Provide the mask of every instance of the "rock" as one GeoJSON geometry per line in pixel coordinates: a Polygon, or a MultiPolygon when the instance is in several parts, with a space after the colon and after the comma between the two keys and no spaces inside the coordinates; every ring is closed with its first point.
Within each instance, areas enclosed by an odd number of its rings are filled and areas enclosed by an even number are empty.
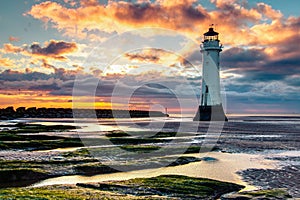
{"type": "Polygon", "coordinates": [[[220,199],[223,200],[265,200],[279,200],[292,198],[292,196],[288,194],[286,190],[282,189],[274,189],[270,190],[260,190],[248,191],[236,193],[231,193],[223,195],[222,195],[220,199]]]}
{"type": "Polygon", "coordinates": [[[224,200],[249,200],[253,198],[249,195],[235,194],[230,193],[232,194],[226,194],[220,197],[222,198],[219,199],[224,200]]]}

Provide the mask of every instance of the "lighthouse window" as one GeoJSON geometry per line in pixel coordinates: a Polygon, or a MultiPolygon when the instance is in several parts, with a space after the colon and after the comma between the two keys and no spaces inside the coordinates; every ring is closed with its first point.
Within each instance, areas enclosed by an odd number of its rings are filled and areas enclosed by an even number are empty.
{"type": "Polygon", "coordinates": [[[218,40],[218,35],[214,35],[216,36],[206,36],[205,35],[204,40],[211,40],[209,41],[214,40],[218,40]]]}

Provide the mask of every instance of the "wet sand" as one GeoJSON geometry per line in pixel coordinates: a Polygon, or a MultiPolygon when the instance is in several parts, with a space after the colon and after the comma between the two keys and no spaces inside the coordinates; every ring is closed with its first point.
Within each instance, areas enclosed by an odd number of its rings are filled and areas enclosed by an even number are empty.
{"type": "MultiPolygon", "coordinates": [[[[224,181],[237,183],[246,186],[245,190],[251,190],[259,188],[272,188],[280,186],[287,189],[295,197],[300,197],[299,186],[297,184],[300,180],[298,171],[300,163],[299,159],[300,143],[300,123],[299,118],[247,118],[241,117],[225,123],[220,134],[211,134],[209,139],[206,134],[207,142],[211,142],[218,150],[217,152],[211,152],[203,154],[186,154],[198,157],[207,157],[217,159],[213,161],[210,160],[192,163],[185,165],[155,169],[151,169],[128,172],[124,172],[91,176],[64,176],[45,180],[33,185],[36,187],[45,185],[62,184],[70,184],[94,182],[98,182],[112,180],[126,180],[139,177],[151,177],[166,174],[178,174],[197,177],[201,177],[224,181]],[[282,184],[285,180],[286,184],[282,184]]],[[[35,159],[48,160],[55,156],[59,156],[61,152],[65,152],[66,149],[58,149],[53,151],[30,152],[0,151],[0,159],[8,160],[13,159],[35,159]]],[[[137,126],[142,130],[153,130],[160,127],[161,123],[159,121],[151,127],[143,126],[148,122],[141,120],[137,122],[129,122],[124,119],[117,127],[115,123],[109,122],[104,122],[101,131],[107,131],[116,130],[117,128],[135,130],[137,126]]],[[[198,128],[198,134],[205,135],[209,128],[207,123],[196,124],[188,120],[183,122],[187,131],[196,127],[198,128]]],[[[94,131],[98,131],[99,126],[94,127],[89,123],[81,124],[84,128],[79,130],[79,136],[92,135],[94,131]]],[[[164,125],[163,131],[176,131],[181,122],[179,119],[173,120],[168,119],[164,125]]],[[[59,133],[66,136],[77,137],[74,132],[59,133]]],[[[192,142],[197,142],[201,145],[204,141],[198,140],[192,142]]],[[[52,124],[57,122],[48,122],[44,123],[52,124]]],[[[67,149],[68,151],[75,149],[67,149]]],[[[64,122],[68,124],[71,122],[64,122]]]]}
{"type": "Polygon", "coordinates": [[[146,178],[169,174],[186,175],[186,176],[208,178],[227,182],[231,182],[239,184],[246,186],[245,190],[252,190],[257,188],[250,185],[243,181],[241,176],[239,176],[236,172],[250,168],[263,169],[274,169],[277,163],[276,161],[266,160],[259,155],[243,154],[235,154],[216,152],[210,152],[203,154],[188,154],[186,155],[202,158],[211,158],[206,161],[197,162],[179,166],[171,167],[167,167],[156,169],[139,170],[137,171],[108,174],[91,176],[66,176],[48,179],[33,185],[35,187],[45,186],[49,185],[66,184],[86,183],[91,182],[97,182],[119,180],[126,180],[134,178],[140,178],[144,177],[146,178]]]}

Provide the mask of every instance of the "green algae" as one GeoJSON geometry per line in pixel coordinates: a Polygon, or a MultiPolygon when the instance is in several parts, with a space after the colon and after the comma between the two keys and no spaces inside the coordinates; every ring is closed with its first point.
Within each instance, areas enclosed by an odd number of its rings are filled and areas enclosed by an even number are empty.
{"type": "Polygon", "coordinates": [[[43,150],[59,148],[70,147],[77,147],[84,146],[79,138],[67,138],[58,136],[54,136],[46,135],[47,132],[60,132],[75,129],[78,127],[67,125],[52,125],[30,124],[21,123],[13,125],[1,125],[3,126],[12,128],[14,129],[0,131],[0,150],[6,150],[10,149],[19,150],[43,150]],[[42,134],[36,135],[36,133],[46,133],[42,134]]]}
{"type": "Polygon", "coordinates": [[[85,199],[175,199],[215,199],[225,193],[237,191],[244,187],[236,184],[212,180],[211,179],[195,178],[177,175],[163,175],[158,177],[148,178],[140,178],[123,181],[113,181],[109,182],[93,183],[70,185],[64,185],[50,186],[31,188],[10,188],[0,189],[0,199],[43,199],[47,200],[62,199],[74,199],[78,200],[85,199]]]}
{"type": "Polygon", "coordinates": [[[17,199],[20,200],[66,200],[66,199],[70,200],[74,200],[97,199],[130,199],[130,197],[126,197],[126,195],[122,195],[110,193],[105,192],[92,189],[76,187],[77,186],[58,185],[60,186],[51,186],[36,188],[12,188],[0,189],[0,199],[7,200],[17,199]]]}
{"type": "Polygon", "coordinates": [[[231,183],[224,182],[208,179],[200,178],[196,178],[178,175],[161,175],[161,176],[149,178],[140,178],[132,179],[124,181],[114,181],[96,184],[76,184],[79,186],[87,188],[91,188],[100,190],[104,191],[115,192],[122,194],[129,194],[138,196],[143,197],[156,196],[161,198],[166,197],[170,198],[189,199],[217,199],[223,194],[235,191],[238,191],[243,188],[243,186],[231,183]]]}
{"type": "Polygon", "coordinates": [[[253,197],[258,197],[273,198],[271,197],[278,198],[286,199],[288,198],[292,198],[292,196],[288,194],[286,190],[285,189],[281,189],[277,188],[279,189],[262,190],[251,191],[247,192],[243,192],[242,194],[249,195],[253,197]]]}

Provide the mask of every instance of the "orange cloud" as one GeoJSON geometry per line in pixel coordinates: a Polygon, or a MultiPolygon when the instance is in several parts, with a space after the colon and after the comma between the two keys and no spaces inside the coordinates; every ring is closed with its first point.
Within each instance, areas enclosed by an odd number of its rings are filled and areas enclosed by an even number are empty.
{"type": "Polygon", "coordinates": [[[182,57],[179,55],[175,54],[172,52],[165,51],[161,49],[156,49],[153,48],[149,49],[143,49],[142,51],[136,52],[125,53],[124,56],[126,58],[133,62],[144,63],[153,63],[168,66],[174,66],[177,64],[186,62],[186,60],[182,57]]]}
{"type": "Polygon", "coordinates": [[[54,27],[63,32],[69,36],[82,38],[90,37],[93,35],[92,30],[98,30],[103,31],[108,33],[112,33],[116,32],[120,33],[132,28],[151,26],[168,28],[182,30],[192,30],[195,24],[201,24],[208,17],[207,13],[201,5],[193,6],[190,1],[176,1],[182,4],[170,3],[174,1],[164,1],[153,3],[141,2],[143,3],[131,3],[123,1],[115,2],[111,1],[106,5],[102,5],[96,2],[81,1],[81,6],[77,8],[67,8],[55,2],[47,1],[33,6],[27,14],[46,23],[52,23],[54,27]]]}
{"type": "Polygon", "coordinates": [[[257,6],[257,10],[261,13],[262,13],[267,17],[273,20],[280,19],[283,17],[282,13],[278,10],[274,10],[271,6],[264,3],[258,3],[257,6]]]}
{"type": "Polygon", "coordinates": [[[10,67],[14,65],[14,62],[8,58],[2,58],[0,55],[0,67],[3,67],[1,66],[6,67],[10,67]]]}
{"type": "Polygon", "coordinates": [[[157,52],[153,50],[149,51],[150,50],[145,51],[145,50],[141,53],[127,53],[124,55],[127,59],[128,58],[133,61],[144,62],[151,62],[156,63],[160,60],[160,56],[156,55],[157,53],[157,52]]]}
{"type": "Polygon", "coordinates": [[[4,44],[4,49],[3,49],[5,53],[18,53],[23,51],[24,49],[20,47],[17,47],[11,44],[4,44]]]}
{"type": "Polygon", "coordinates": [[[194,39],[198,39],[211,23],[218,24],[217,30],[221,33],[221,39],[225,44],[234,45],[265,45],[272,44],[290,37],[297,33],[289,30],[290,27],[280,11],[274,9],[269,5],[262,3],[258,3],[252,7],[247,5],[247,1],[241,2],[237,0],[211,0],[215,5],[217,9],[210,11],[206,10],[202,5],[193,0],[156,0],[154,3],[146,0],[140,0],[135,3],[124,1],[110,1],[105,5],[95,1],[81,0],[79,7],[65,7],[58,3],[49,1],[34,5],[26,14],[50,24],[54,27],[68,36],[83,39],[88,38],[92,40],[106,38],[111,34],[124,32],[134,28],[149,27],[158,27],[172,29],[184,34],[194,39]],[[269,19],[273,23],[266,23],[269,19]],[[249,26],[250,23],[255,25],[249,26]]]}
{"type": "Polygon", "coordinates": [[[16,42],[20,41],[20,38],[12,36],[10,36],[9,39],[10,42],[16,42]]]}

